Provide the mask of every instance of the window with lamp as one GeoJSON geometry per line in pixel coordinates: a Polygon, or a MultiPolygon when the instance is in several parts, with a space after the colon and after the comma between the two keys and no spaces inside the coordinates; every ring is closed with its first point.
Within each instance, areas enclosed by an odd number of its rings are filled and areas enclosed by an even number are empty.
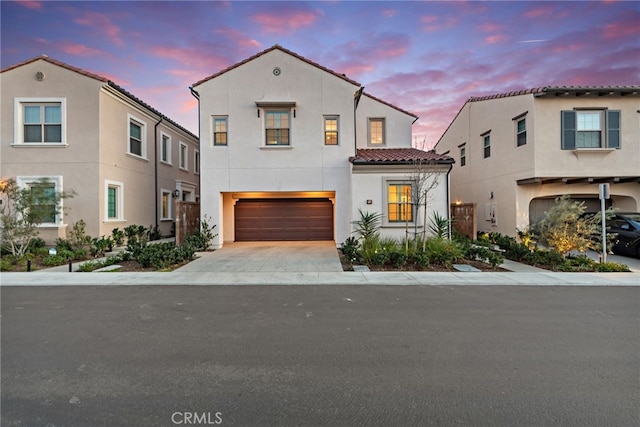
{"type": "Polygon", "coordinates": [[[412,196],[413,192],[412,183],[408,182],[391,182],[387,184],[387,219],[389,223],[409,222],[413,222],[413,203],[412,196]]]}

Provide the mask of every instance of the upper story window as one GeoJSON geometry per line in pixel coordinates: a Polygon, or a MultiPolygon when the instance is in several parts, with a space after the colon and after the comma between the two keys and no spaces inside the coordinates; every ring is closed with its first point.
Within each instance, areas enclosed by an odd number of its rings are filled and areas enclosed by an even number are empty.
{"type": "Polygon", "coordinates": [[[325,145],[338,145],[339,140],[338,135],[338,116],[324,116],[324,141],[325,145]]]}
{"type": "Polygon", "coordinates": [[[200,172],[200,154],[198,150],[194,150],[194,172],[195,174],[199,174],[200,172]]]}
{"type": "Polygon", "coordinates": [[[265,141],[266,145],[290,145],[290,138],[289,111],[269,111],[268,109],[265,113],[265,133],[266,137],[265,141]]]}
{"type": "Polygon", "coordinates": [[[489,158],[491,154],[491,143],[490,132],[486,132],[486,133],[482,135],[483,143],[483,157],[485,158],[489,158]]]}
{"type": "Polygon", "coordinates": [[[213,144],[215,145],[226,146],[228,143],[228,132],[227,117],[213,117],[213,144]]]}
{"type": "Polygon", "coordinates": [[[161,217],[160,220],[169,220],[172,216],[171,211],[172,199],[172,195],[171,191],[162,189],[161,192],[161,209],[160,213],[161,217]]]}
{"type": "Polygon", "coordinates": [[[562,137],[561,148],[569,150],[578,149],[601,148],[610,148],[615,149],[620,148],[620,130],[621,112],[617,110],[574,110],[570,111],[561,111],[562,137]]]}
{"type": "Polygon", "coordinates": [[[387,214],[388,222],[413,222],[412,185],[410,182],[404,182],[402,183],[389,183],[388,188],[387,201],[388,205],[387,214]]]}
{"type": "Polygon", "coordinates": [[[460,166],[462,167],[466,165],[466,144],[463,144],[459,146],[460,152],[460,166]]]}
{"type": "Polygon", "coordinates": [[[14,107],[15,115],[14,132],[15,130],[15,144],[65,145],[65,100],[60,98],[16,98],[14,107]]]}
{"type": "Polygon", "coordinates": [[[368,137],[368,145],[373,146],[383,146],[386,144],[385,135],[385,118],[369,118],[368,137]]]}
{"type": "Polygon", "coordinates": [[[521,146],[526,145],[527,141],[526,118],[526,117],[515,118],[515,121],[516,145],[517,147],[521,146]]]}
{"type": "Polygon", "coordinates": [[[171,137],[165,134],[162,134],[161,139],[161,161],[165,163],[171,164],[171,137]]]}
{"type": "Polygon", "coordinates": [[[129,123],[128,136],[128,154],[129,154],[146,159],[147,155],[146,144],[146,124],[141,120],[129,115],[128,119],[129,123]]]}
{"type": "Polygon", "coordinates": [[[180,169],[188,170],[188,149],[187,145],[181,142],[180,141],[179,152],[179,165],[180,169]]]}

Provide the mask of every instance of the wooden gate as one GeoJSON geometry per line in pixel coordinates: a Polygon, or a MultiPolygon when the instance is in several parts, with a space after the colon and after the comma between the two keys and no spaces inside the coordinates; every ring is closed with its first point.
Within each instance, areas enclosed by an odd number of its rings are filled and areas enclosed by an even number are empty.
{"type": "Polygon", "coordinates": [[[457,233],[468,237],[473,240],[475,240],[477,236],[476,208],[475,203],[467,203],[463,204],[451,204],[451,215],[453,222],[453,228],[457,233]]]}
{"type": "Polygon", "coordinates": [[[175,227],[176,235],[176,245],[182,245],[186,236],[200,228],[200,204],[196,202],[176,201],[176,208],[175,227]]]}

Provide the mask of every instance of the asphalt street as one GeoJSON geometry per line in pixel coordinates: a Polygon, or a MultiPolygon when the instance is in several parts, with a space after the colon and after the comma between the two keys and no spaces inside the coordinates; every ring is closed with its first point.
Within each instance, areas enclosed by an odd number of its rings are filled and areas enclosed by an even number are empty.
{"type": "Polygon", "coordinates": [[[1,369],[1,425],[6,426],[169,426],[176,425],[283,426],[486,426],[631,426],[640,424],[640,287],[459,286],[146,286],[1,287],[2,302],[1,369]]]}

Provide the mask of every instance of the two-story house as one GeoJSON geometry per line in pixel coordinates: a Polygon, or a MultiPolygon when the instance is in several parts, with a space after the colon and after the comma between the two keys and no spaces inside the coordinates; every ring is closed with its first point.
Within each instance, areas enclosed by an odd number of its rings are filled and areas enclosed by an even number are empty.
{"type": "Polygon", "coordinates": [[[607,205],[623,211],[637,211],[640,207],[640,86],[620,87],[545,87],[489,96],[470,98],[463,106],[436,145],[438,150],[449,152],[458,159],[451,174],[451,198],[456,203],[476,203],[477,230],[482,231],[495,231],[514,236],[517,229],[524,229],[544,217],[544,213],[552,206],[556,197],[563,195],[585,202],[588,210],[594,212],[600,210],[599,183],[609,183],[611,195],[607,205]]]}
{"type": "Polygon", "coordinates": [[[157,227],[163,236],[173,233],[173,208],[175,199],[197,201],[199,194],[199,141],[195,135],[108,79],[61,62],[43,55],[4,69],[0,75],[2,117],[1,122],[0,169],[3,178],[14,178],[20,185],[29,186],[46,177],[55,191],[74,192],[75,196],[64,200],[60,211],[51,213],[50,218],[40,226],[40,237],[51,243],[58,237],[66,237],[69,226],[82,218],[86,223],[86,233],[92,236],[110,235],[114,228],[123,228],[132,224],[157,227]]]}
{"type": "Polygon", "coordinates": [[[421,210],[411,205],[412,186],[411,171],[416,162],[428,163],[430,178],[439,185],[432,185],[427,214],[437,211],[447,217],[447,174],[454,159],[411,148],[411,127],[417,116],[363,92],[362,84],[276,45],[241,62],[199,81],[192,86],[192,93],[199,100],[203,190],[201,196],[201,215],[210,217],[220,228],[214,246],[220,247],[226,242],[256,240],[326,240],[343,241],[353,232],[353,222],[359,218],[359,210],[381,213],[384,217],[382,233],[402,237],[408,224],[423,226],[421,210]]]}

